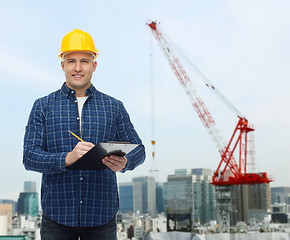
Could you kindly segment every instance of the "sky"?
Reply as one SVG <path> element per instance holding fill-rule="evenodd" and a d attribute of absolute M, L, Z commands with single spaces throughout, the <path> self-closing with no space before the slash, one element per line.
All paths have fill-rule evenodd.
<path fill-rule="evenodd" d="M 290 84 L 290 2 L 286 0 L 225 0 L 135 1 L 131 0 L 115 1 L 84 0 L 44 1 L 2 1 L 1 8 L 0 61 L 1 83 L 0 108 L 1 114 L 0 163 L 0 199 L 7 198 L 16 200 L 23 189 L 23 181 L 36 181 L 40 189 L 41 174 L 24 170 L 22 163 L 23 138 L 29 114 L 34 101 L 60 88 L 65 79 L 57 56 L 63 36 L 72 30 L 78 28 L 91 34 L 99 51 L 98 65 L 91 81 L 97 89 L 122 101 L 130 115 L 132 121 L 146 148 L 147 157 L 145 163 L 131 172 L 117 174 L 119 182 L 129 182 L 134 177 L 153 175 L 157 181 L 166 181 L 168 175 L 173 174 L 175 169 L 186 168 L 209 168 L 215 171 L 220 160 L 218 151 L 164 57 L 146 22 L 153 20 L 160 22 L 159 26 L 173 42 L 181 56 L 186 55 L 210 80 L 223 94 L 255 127 L 255 171 L 266 172 L 275 179 L 271 186 L 290 186 L 289 170 L 290 166 L 289 122 Z M 193 75 L 191 79 L 226 141 L 230 138 L 238 119 L 226 106 Z M 156 143 L 153 150 L 151 143 L 154 134 Z M 191 74 L 191 70 L 184 61 L 185 69 Z M 155 151 L 155 160 L 150 154 Z"/>

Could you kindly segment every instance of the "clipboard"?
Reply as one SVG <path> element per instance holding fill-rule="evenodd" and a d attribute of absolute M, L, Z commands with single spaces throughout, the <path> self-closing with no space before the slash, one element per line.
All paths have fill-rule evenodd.
<path fill-rule="evenodd" d="M 107 167 L 104 163 L 103 165 L 102 159 L 107 156 L 114 155 L 120 156 L 124 156 L 130 152 L 138 146 L 140 144 L 134 144 L 119 142 L 110 142 L 106 143 L 99 143 L 84 155 L 77 161 L 73 164 L 67 167 L 67 169 L 72 170 L 103 170 L 107 168 Z"/>

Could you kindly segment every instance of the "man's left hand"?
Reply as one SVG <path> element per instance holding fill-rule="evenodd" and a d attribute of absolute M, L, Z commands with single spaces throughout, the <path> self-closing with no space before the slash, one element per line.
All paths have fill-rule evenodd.
<path fill-rule="evenodd" d="M 102 161 L 105 165 L 113 171 L 116 172 L 120 171 L 125 167 L 127 162 L 127 159 L 124 155 L 124 157 L 114 155 L 110 155 L 110 156 L 105 157 Z"/>

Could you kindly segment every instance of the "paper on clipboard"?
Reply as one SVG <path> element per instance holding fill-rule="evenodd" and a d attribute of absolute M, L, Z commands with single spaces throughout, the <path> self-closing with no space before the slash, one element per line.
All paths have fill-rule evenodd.
<path fill-rule="evenodd" d="M 118 142 L 110 142 L 106 143 L 101 143 L 97 144 L 98 148 L 98 150 L 104 152 L 104 156 L 115 155 L 120 156 L 124 156 L 138 146 L 138 144 L 134 144 Z"/>
<path fill-rule="evenodd" d="M 73 164 L 71 166 L 67 167 L 67 169 L 72 170 L 103 170 L 107 168 L 107 166 L 102 163 L 102 159 L 106 156 L 115 155 L 120 156 L 124 156 L 130 152 L 138 146 L 140 144 L 134 144 L 118 142 L 109 142 L 107 143 L 99 143 Z"/>

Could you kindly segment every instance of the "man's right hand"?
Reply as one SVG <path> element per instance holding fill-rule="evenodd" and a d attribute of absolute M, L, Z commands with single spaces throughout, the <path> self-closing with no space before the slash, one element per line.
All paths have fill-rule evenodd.
<path fill-rule="evenodd" d="M 65 159 L 65 166 L 67 167 L 71 165 L 79 159 L 96 145 L 92 144 L 94 143 L 86 142 L 78 142 L 78 143 L 72 151 L 68 153 Z"/>

